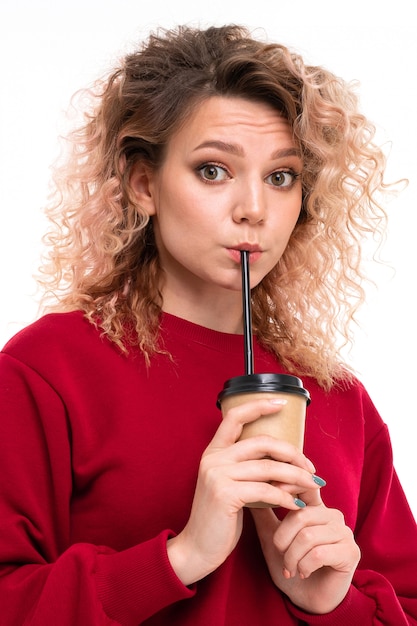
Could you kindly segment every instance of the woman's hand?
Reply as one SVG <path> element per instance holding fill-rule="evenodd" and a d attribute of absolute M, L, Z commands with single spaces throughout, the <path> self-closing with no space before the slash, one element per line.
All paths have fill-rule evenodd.
<path fill-rule="evenodd" d="M 242 531 L 243 506 L 249 502 L 263 501 L 295 511 L 299 508 L 297 494 L 320 488 L 313 482 L 314 467 L 309 460 L 292 445 L 267 437 L 256 437 L 237 442 L 244 424 L 253 421 L 261 416 L 279 411 L 280 404 L 267 399 L 255 401 L 230 409 L 223 419 L 215 435 L 202 457 L 190 517 L 183 532 L 168 541 L 168 556 L 175 571 L 185 585 L 189 585 L 204 577 L 221 565 L 235 547 Z"/>
<path fill-rule="evenodd" d="M 345 524 L 343 515 L 339 510 L 327 508 L 323 503 L 319 492 L 315 490 L 300 495 L 307 504 L 306 508 L 296 511 L 289 511 L 281 523 L 271 509 L 258 509 L 252 511 L 265 559 L 274 583 L 300 608 L 308 612 L 318 614 L 328 613 L 337 607 L 347 594 L 360 557 L 360 551 L 354 539 L 352 531 Z"/>

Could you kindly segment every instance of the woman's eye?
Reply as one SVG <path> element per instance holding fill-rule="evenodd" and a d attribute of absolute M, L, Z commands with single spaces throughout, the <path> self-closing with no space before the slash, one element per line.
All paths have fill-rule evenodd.
<path fill-rule="evenodd" d="M 268 182 L 272 185 L 278 187 L 287 187 L 292 185 L 295 181 L 298 176 L 295 172 L 289 171 L 284 171 L 282 170 L 274 172 L 267 177 L 266 180 Z"/>
<path fill-rule="evenodd" d="M 224 180 L 228 178 L 228 174 L 224 168 L 218 165 L 212 164 L 204 164 L 198 168 L 199 175 L 205 180 L 210 181 L 215 181 Z"/>

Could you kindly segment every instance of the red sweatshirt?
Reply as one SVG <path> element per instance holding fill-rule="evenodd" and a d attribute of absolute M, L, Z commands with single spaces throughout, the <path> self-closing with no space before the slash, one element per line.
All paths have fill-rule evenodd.
<path fill-rule="evenodd" d="M 313 398 L 307 412 L 305 452 L 328 483 L 321 493 L 325 504 L 342 510 L 362 550 L 362 559 L 347 597 L 330 615 L 312 616 L 297 609 L 271 582 L 249 512 L 245 511 L 244 531 L 237 547 L 221 567 L 191 588 L 184 587 L 170 566 L 166 551 L 167 537 L 181 531 L 188 519 L 201 455 L 222 419 L 215 400 L 226 379 L 243 372 L 242 337 L 212 331 L 166 314 L 163 319 L 162 336 L 173 360 L 162 354 L 154 358 L 148 371 L 138 349 L 126 357 L 77 312 L 48 315 L 19 333 L 6 346 L 0 356 L 0 626 L 135 626 L 139 624 L 173 626 L 284 626 L 298 624 L 330 626 L 375 625 L 394 626 L 417 625 L 417 527 L 393 469 L 389 435 L 361 383 L 326 393 L 311 378 L 302 380 Z M 274 358 L 255 344 L 255 371 L 283 371 Z"/>

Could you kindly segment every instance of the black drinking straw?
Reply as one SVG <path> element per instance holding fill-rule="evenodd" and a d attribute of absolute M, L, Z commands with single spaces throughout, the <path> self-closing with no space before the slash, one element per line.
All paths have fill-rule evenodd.
<path fill-rule="evenodd" d="M 249 270 L 249 252 L 243 249 L 241 252 L 242 280 L 242 295 L 243 309 L 244 331 L 244 347 L 245 369 L 246 376 L 254 373 L 253 346 L 252 321 L 251 308 L 251 296 Z"/>

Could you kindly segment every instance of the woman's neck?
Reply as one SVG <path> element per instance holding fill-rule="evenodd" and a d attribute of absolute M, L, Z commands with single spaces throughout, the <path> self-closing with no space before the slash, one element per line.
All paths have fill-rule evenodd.
<path fill-rule="evenodd" d="M 241 292 L 228 291 L 220 297 L 212 296 L 196 298 L 194 300 L 182 298 L 180 294 L 172 293 L 168 290 L 164 290 L 162 310 L 165 312 L 176 316 L 209 329 L 221 332 L 233 334 L 239 334 L 243 333 L 243 320 Z"/>

